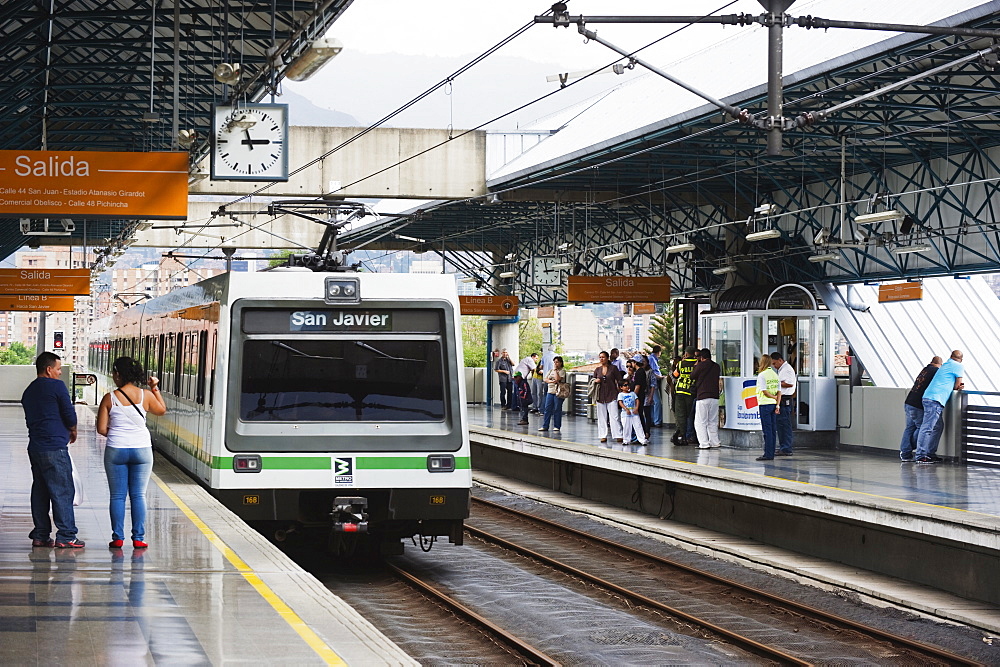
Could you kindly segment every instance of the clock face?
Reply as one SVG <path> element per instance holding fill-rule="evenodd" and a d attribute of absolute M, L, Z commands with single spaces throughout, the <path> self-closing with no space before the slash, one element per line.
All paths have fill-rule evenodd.
<path fill-rule="evenodd" d="M 287 160 L 287 105 L 252 104 L 239 107 L 215 107 L 214 143 L 212 157 L 212 178 L 220 180 L 286 181 L 288 177 Z"/>
<path fill-rule="evenodd" d="M 552 267 L 557 263 L 557 259 L 553 257 L 534 257 L 531 262 L 532 272 L 532 286 L 558 286 L 561 282 L 561 271 Z"/>

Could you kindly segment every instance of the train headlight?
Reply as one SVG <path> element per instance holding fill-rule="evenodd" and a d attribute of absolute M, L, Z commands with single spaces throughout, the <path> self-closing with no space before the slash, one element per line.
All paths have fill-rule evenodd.
<path fill-rule="evenodd" d="M 452 455 L 429 455 L 427 458 L 427 468 L 429 472 L 453 472 L 455 469 L 455 457 Z"/>
<path fill-rule="evenodd" d="M 334 277 L 326 277 L 324 287 L 324 300 L 327 304 L 356 303 L 360 303 L 360 290 L 358 278 L 342 277 Z"/>

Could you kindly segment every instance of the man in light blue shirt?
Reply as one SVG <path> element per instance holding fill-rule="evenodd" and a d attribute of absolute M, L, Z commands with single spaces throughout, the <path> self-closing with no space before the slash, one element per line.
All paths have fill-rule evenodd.
<path fill-rule="evenodd" d="M 949 360 L 942 365 L 924 392 L 922 400 L 924 413 L 916 448 L 916 464 L 932 464 L 941 460 L 936 453 L 943 429 L 942 412 L 953 391 L 964 388 L 963 352 L 954 349 Z"/>

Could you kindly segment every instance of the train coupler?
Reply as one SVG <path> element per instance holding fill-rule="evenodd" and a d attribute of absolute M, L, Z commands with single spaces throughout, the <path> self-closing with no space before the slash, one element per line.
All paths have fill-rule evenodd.
<path fill-rule="evenodd" d="M 333 531 L 349 533 L 368 533 L 368 502 L 366 498 L 360 497 L 337 497 L 334 501 L 331 516 L 333 520 Z"/>

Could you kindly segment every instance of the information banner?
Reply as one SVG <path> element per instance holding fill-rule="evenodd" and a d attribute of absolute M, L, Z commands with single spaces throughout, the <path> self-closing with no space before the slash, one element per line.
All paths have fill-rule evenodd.
<path fill-rule="evenodd" d="M 666 276 L 651 277 L 603 276 L 568 276 L 568 302 L 611 302 L 624 303 L 647 302 L 669 302 L 671 297 L 671 285 L 670 278 Z"/>
<path fill-rule="evenodd" d="M 922 283 L 908 283 L 883 284 L 879 286 L 879 292 L 878 299 L 879 303 L 914 300 L 922 300 L 923 288 Z"/>
<path fill-rule="evenodd" d="M 0 295 L 0 311 L 43 312 L 74 312 L 74 296 L 22 295 Z"/>
<path fill-rule="evenodd" d="M 725 397 L 725 419 L 724 428 L 738 430 L 760 430 L 760 417 L 756 394 L 756 378 L 726 377 L 723 378 Z"/>
<path fill-rule="evenodd" d="M 90 279 L 91 273 L 89 269 L 0 269 L 0 295 L 15 295 L 86 296 L 90 295 Z"/>
<path fill-rule="evenodd" d="M 98 218 L 103 217 L 146 219 L 185 219 L 187 215 L 189 154 L 185 152 L 32 151 L 0 150 L 0 217 Z"/>
<path fill-rule="evenodd" d="M 459 296 L 461 315 L 512 316 L 517 315 L 519 302 L 516 296 L 502 295 L 498 296 Z"/>
<path fill-rule="evenodd" d="M 635 303 L 633 307 L 633 315 L 656 314 L 656 303 Z"/>

